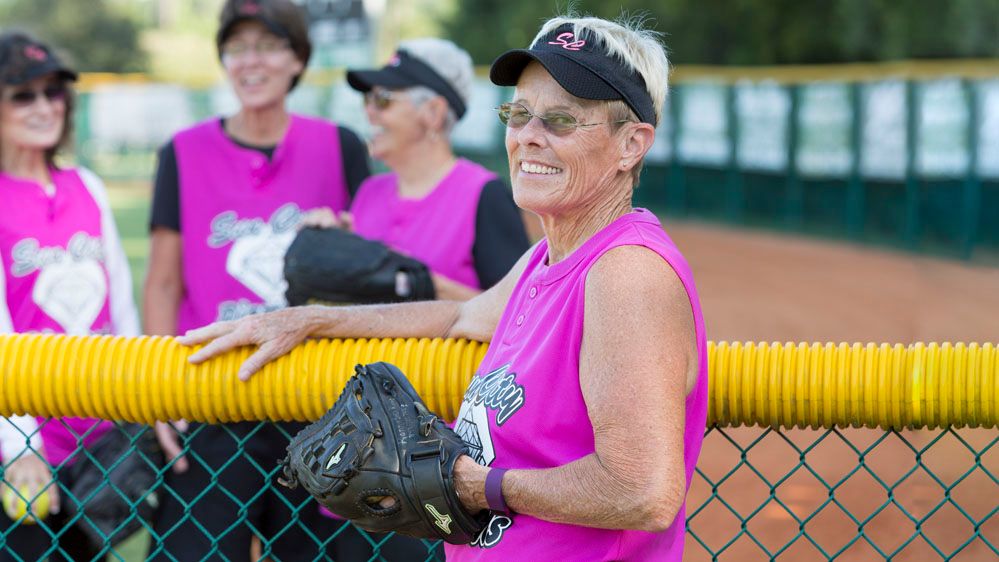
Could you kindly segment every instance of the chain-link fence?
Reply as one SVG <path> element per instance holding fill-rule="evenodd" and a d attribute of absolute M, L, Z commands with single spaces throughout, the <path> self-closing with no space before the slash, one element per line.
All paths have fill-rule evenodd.
<path fill-rule="evenodd" d="M 999 356 L 994 345 L 709 344 L 710 395 L 707 434 L 687 503 L 687 560 L 992 560 L 999 554 L 999 440 L 995 428 L 999 405 Z M 0 559 L 91 559 L 106 556 L 135 561 L 148 555 L 161 560 L 228 559 L 434 560 L 440 557 L 439 544 L 368 534 L 320 513 L 314 501 L 277 485 L 278 458 L 300 423 L 246 421 L 224 425 L 196 424 L 181 429 L 183 460 L 163 464 L 148 426 L 63 418 L 49 420 L 20 417 L 0 419 L 4 448 L 5 518 L 0 526 Z M 185 360 L 190 351 L 169 338 L 137 338 L 0 335 L 1 412 L 91 415 L 143 420 L 183 417 L 205 420 L 312 419 L 335 397 L 341 384 L 329 367 L 393 356 L 435 410 L 453 407 L 485 346 L 457 340 L 328 340 L 308 342 L 265 368 L 249 384 L 235 380 L 233 366 L 247 357 L 244 349 L 194 367 Z M 25 512 L 23 500 L 42 501 L 32 513 Z M 41 483 L 41 496 L 31 497 L 31 483 Z M 61 510 L 45 509 L 57 494 Z M 173 470 L 180 461 L 189 465 L 182 475 Z"/>
<path fill-rule="evenodd" d="M 687 560 L 896 560 L 992 560 L 999 554 L 999 451 L 996 433 L 990 430 L 888 431 L 861 429 L 787 430 L 708 427 L 704 447 L 688 502 Z M 249 544 L 254 543 L 254 556 L 276 560 L 443 560 L 438 544 L 431 541 L 395 542 L 395 538 L 358 532 L 349 523 L 318 515 L 317 504 L 277 485 L 277 463 L 259 456 L 256 443 L 290 438 L 287 427 L 269 422 L 230 425 L 195 425 L 182 435 L 189 472 L 177 476 L 143 443 L 153 437 L 150 427 L 118 424 L 106 435 L 129 445 L 122 456 L 104 457 L 100 448 L 81 449 L 49 469 L 56 478 L 41 494 L 59 493 L 61 511 L 37 521 L 28 513 L 12 521 L 6 513 L 0 529 L 0 558 L 31 560 L 48 558 L 132 560 L 189 560 L 196 544 L 202 559 L 230 559 L 234 543 L 250 557 Z M 121 472 L 147 466 L 153 479 L 149 490 L 134 490 Z M 107 505 L 108 491 L 120 499 L 112 510 L 91 514 L 91 506 Z M 211 434 L 215 449 L 191 450 L 192 443 Z M 88 471 L 99 477 L 92 489 L 79 483 Z M 181 482 L 185 476 L 201 482 L 193 495 Z M 163 508 L 170 499 L 179 511 L 165 516 Z M 229 513 L 223 518 L 198 519 L 202 514 Z M 181 552 L 170 552 L 176 544 L 186 545 Z M 70 428 L 56 419 L 43 422 Z M 215 502 L 211 509 L 199 509 L 205 502 Z"/>
<path fill-rule="evenodd" d="M 43 479 L 26 475 L 20 461 L 37 459 L 39 450 L 30 447 L 13 459 L 6 459 L 2 482 L 6 486 L 4 512 L 0 514 L 0 560 L 217 560 L 269 559 L 274 560 L 444 560 L 440 542 L 366 533 L 346 522 L 320 513 L 317 503 L 300 490 L 292 491 L 278 485 L 275 452 L 281 450 L 300 425 L 267 422 L 211 425 L 194 424 L 180 435 L 187 469 L 179 475 L 156 447 L 153 427 L 118 423 L 109 428 L 98 425 L 78 433 L 80 426 L 53 419 L 42 420 L 36 435 L 63 433 L 88 443 L 61 460 L 49 462 L 51 455 L 44 450 L 40 467 L 51 480 L 36 489 L 11 483 Z M 23 505 L 27 501 L 40 511 L 27 512 Z M 57 496 L 59 505 L 58 514 L 49 507 Z"/>
<path fill-rule="evenodd" d="M 688 503 L 687 560 L 752 560 L 867 561 L 994 560 L 999 553 L 999 480 L 999 452 L 995 430 L 886 431 L 865 429 L 780 430 L 753 428 L 709 428 Z"/>

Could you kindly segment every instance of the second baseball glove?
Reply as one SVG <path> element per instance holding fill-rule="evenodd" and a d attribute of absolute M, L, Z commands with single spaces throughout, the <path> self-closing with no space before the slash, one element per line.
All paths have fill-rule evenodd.
<path fill-rule="evenodd" d="M 430 271 L 422 262 L 394 251 L 381 242 L 366 239 L 353 233 L 338 229 L 304 228 L 297 236 L 286 252 L 283 272 L 288 285 L 286 295 L 288 303 L 293 306 L 311 303 L 364 304 L 428 300 L 433 300 L 436 294 Z"/>

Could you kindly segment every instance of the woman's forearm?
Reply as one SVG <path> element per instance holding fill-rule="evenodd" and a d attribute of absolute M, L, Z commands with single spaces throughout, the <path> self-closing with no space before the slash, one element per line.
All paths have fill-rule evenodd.
<path fill-rule="evenodd" d="M 423 302 L 343 307 L 312 306 L 304 307 L 302 313 L 308 315 L 311 326 L 310 335 L 314 337 L 337 338 L 351 337 L 356 338 L 416 338 L 463 337 L 452 330 L 460 315 L 461 303 L 454 301 L 427 301 Z"/>
<path fill-rule="evenodd" d="M 515 513 L 521 513 L 548 521 L 606 529 L 632 529 L 650 531 L 660 531 L 669 527 L 683 502 L 684 492 L 682 485 L 663 489 L 660 484 L 665 479 L 618 478 L 602 465 L 596 454 L 591 454 L 571 463 L 555 468 L 531 470 L 510 470 L 503 476 L 502 491 L 507 507 Z M 490 469 L 477 465 L 465 456 L 455 470 L 461 498 L 469 510 L 487 509 L 484 490 L 485 478 Z M 671 482 L 683 482 L 683 474 L 672 476 Z"/>
<path fill-rule="evenodd" d="M 183 290 L 178 283 L 174 285 L 168 284 L 159 284 L 147 282 L 143 292 L 143 333 L 149 335 L 176 335 L 177 325 L 177 315 L 183 294 Z"/>
<path fill-rule="evenodd" d="M 439 274 L 433 274 L 433 282 L 437 296 L 437 298 L 445 300 L 466 301 L 481 293 L 481 291 L 451 280 Z"/>
<path fill-rule="evenodd" d="M 176 335 L 177 327 L 177 316 L 185 291 L 183 276 L 182 247 L 182 240 L 179 232 L 163 228 L 155 228 L 151 234 L 150 245 L 149 270 L 143 288 L 143 332 L 148 335 Z"/>

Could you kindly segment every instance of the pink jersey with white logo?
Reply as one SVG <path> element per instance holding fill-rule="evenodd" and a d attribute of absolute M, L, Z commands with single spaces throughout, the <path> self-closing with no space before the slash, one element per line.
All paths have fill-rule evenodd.
<path fill-rule="evenodd" d="M 328 207 L 337 212 L 346 209 L 349 198 L 341 162 L 339 134 L 333 123 L 293 115 L 285 136 L 269 161 L 260 151 L 240 146 L 227 137 L 219 120 L 213 119 L 177 134 L 174 139 L 179 178 L 180 216 L 184 265 L 183 276 L 186 292 L 180 306 L 177 329 L 179 333 L 220 320 L 231 320 L 255 313 L 284 307 L 286 284 L 283 275 L 284 254 L 293 240 L 303 212 L 316 207 Z"/>
<path fill-rule="evenodd" d="M 483 465 L 514 469 L 539 469 L 559 467 L 595 452 L 593 430 L 579 384 L 579 357 L 583 331 L 586 276 L 592 266 L 607 251 L 626 244 L 650 248 L 670 264 L 685 287 L 693 311 L 699 362 L 698 383 L 686 398 L 684 445 L 686 484 L 689 488 L 705 427 L 707 407 L 707 345 L 701 308 L 689 266 L 653 214 L 641 208 L 620 218 L 592 237 L 565 259 L 548 267 L 546 240 L 536 248 L 505 309 L 481 367 L 467 389 L 454 429 L 471 445 L 474 459 Z M 658 533 L 599 529 L 544 521 L 527 515 L 494 516 L 482 534 L 469 546 L 446 545 L 448 562 L 480 560 L 639 561 L 681 561 L 684 539 L 685 513 L 682 509 L 668 530 Z"/>
<path fill-rule="evenodd" d="M 397 174 L 382 174 L 368 178 L 361 186 L 351 207 L 356 233 L 369 239 L 380 241 L 397 251 L 419 260 L 436 273 L 473 288 L 481 288 L 475 268 L 472 251 L 475 240 L 476 219 L 479 200 L 484 185 L 497 176 L 490 171 L 466 159 L 459 159 L 452 170 L 429 194 L 419 199 L 406 199 L 398 194 Z"/>
<path fill-rule="evenodd" d="M 105 213 L 77 170 L 50 169 L 54 192 L 50 197 L 38 183 L 13 177 L 0 173 L 0 208 L 7 209 L 0 221 L 0 256 L 2 260 L 4 305 L 0 331 L 62 333 L 78 335 L 119 333 L 122 327 L 113 325 L 111 286 L 108 264 L 108 251 Z M 86 447 L 110 428 L 112 424 L 91 419 L 65 418 L 51 420 L 37 418 L 47 460 L 54 465 L 61 463 L 76 449 L 81 436 Z M 120 289 L 128 292 L 126 307 L 131 303 L 131 286 Z M 20 436 L 22 448 L 25 437 Z"/>

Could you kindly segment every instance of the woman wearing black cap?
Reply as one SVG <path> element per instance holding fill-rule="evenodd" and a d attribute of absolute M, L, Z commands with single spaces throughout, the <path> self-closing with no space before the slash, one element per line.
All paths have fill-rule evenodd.
<path fill-rule="evenodd" d="M 57 152 L 68 143 L 73 116 L 73 97 L 70 85 L 77 77 L 47 46 L 22 33 L 0 34 L 0 209 L 0 266 L 0 332 L 49 332 L 79 335 L 110 333 L 133 335 L 138 333 L 138 318 L 133 301 L 130 275 L 103 184 L 89 169 L 61 167 L 56 161 Z M 66 529 L 70 518 L 60 506 L 80 500 L 59 495 L 59 485 L 69 490 L 74 483 L 70 467 L 82 461 L 82 451 L 114 427 L 110 422 L 77 418 L 47 419 L 18 416 L 0 420 L 0 460 L 3 464 L 1 486 L 5 512 L 19 503 L 13 491 L 25 498 L 45 495 L 49 502 L 48 517 L 40 513 L 37 502 L 32 509 L 43 523 L 31 525 L 33 518 L 12 521 L 7 513 L 0 512 L 0 535 L 4 535 L 0 560 L 91 559 L 97 552 L 75 524 Z"/>
<path fill-rule="evenodd" d="M 652 146 L 666 95 L 668 61 L 657 36 L 633 22 L 616 23 L 596 18 L 555 18 L 544 25 L 529 49 L 506 52 L 494 62 L 490 76 L 496 84 L 516 87 L 510 102 L 500 105 L 499 118 L 507 126 L 506 145 L 516 203 L 540 215 L 546 236 L 494 287 L 464 304 L 444 301 L 350 308 L 307 307 L 211 326 L 185 335 L 184 344 L 211 343 L 190 358 L 197 363 L 235 346 L 266 343 L 242 366 L 244 378 L 307 337 L 454 337 L 492 342 L 465 395 L 454 429 L 469 445 L 471 455 L 457 458 L 454 474 L 458 495 L 468 511 L 491 510 L 489 526 L 468 546 L 446 546 L 448 560 L 576 560 L 681 561 L 684 541 L 684 499 L 701 446 L 707 410 L 707 343 L 699 301 L 689 266 L 652 213 L 630 206 L 644 156 Z"/>
<path fill-rule="evenodd" d="M 317 208 L 343 211 L 368 171 L 366 149 L 353 132 L 332 123 L 287 112 L 285 99 L 303 75 L 312 51 L 301 7 L 288 0 L 229 0 L 223 5 L 216 41 L 222 66 L 241 106 L 235 115 L 205 121 L 179 133 L 161 150 L 152 210 L 150 264 L 144 292 L 145 333 L 171 335 L 216 320 L 229 320 L 285 306 L 282 260 L 304 213 Z M 222 425 L 196 425 L 185 432 L 188 451 L 183 451 L 170 424 L 157 424 L 157 434 L 172 466 L 160 496 L 162 504 L 155 530 L 164 548 L 153 556 L 193 561 L 207 556 L 239 559 L 248 555 L 252 537 L 260 538 L 264 555 L 287 560 L 311 560 L 325 551 L 309 536 L 319 529 L 335 529 L 339 526 L 319 516 L 314 508 L 302 508 L 307 496 L 274 487 L 266 468 L 284 452 L 288 436 L 301 426 L 245 423 Z"/>
<path fill-rule="evenodd" d="M 455 156 L 450 140 L 452 129 L 465 114 L 474 76 L 471 57 L 452 42 L 432 37 L 403 42 L 386 66 L 375 70 L 352 70 L 347 73 L 348 84 L 365 95 L 365 111 L 372 128 L 369 146 L 372 156 L 388 165 L 390 173 L 370 177 L 362 184 L 348 214 L 337 217 L 325 211 L 304 219 L 315 226 L 344 226 L 369 239 L 377 240 L 426 264 L 431 271 L 438 299 L 466 300 L 499 282 L 529 245 L 523 223 L 508 188 L 494 173 L 471 161 Z"/>

